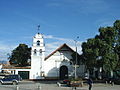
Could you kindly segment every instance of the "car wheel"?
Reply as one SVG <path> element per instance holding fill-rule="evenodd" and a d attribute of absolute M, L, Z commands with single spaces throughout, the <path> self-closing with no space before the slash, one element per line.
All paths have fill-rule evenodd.
<path fill-rule="evenodd" d="M 15 81 L 12 82 L 13 85 L 17 85 L 18 83 Z"/>

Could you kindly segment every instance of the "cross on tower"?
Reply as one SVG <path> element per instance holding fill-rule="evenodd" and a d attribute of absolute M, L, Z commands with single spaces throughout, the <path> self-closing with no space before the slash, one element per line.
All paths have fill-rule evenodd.
<path fill-rule="evenodd" d="M 40 27 L 40 25 L 37 26 L 38 33 L 39 33 Z"/>

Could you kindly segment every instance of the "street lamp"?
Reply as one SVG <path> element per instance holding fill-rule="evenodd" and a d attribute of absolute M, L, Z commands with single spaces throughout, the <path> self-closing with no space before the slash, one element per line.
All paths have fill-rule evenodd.
<path fill-rule="evenodd" d="M 77 79 L 77 40 L 79 37 L 78 35 L 75 41 L 74 39 L 75 43 L 76 53 L 75 58 L 76 56 L 75 63 L 75 79 Z"/>

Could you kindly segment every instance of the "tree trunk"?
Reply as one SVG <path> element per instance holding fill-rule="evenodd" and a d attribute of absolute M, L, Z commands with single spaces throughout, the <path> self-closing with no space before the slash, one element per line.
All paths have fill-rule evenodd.
<path fill-rule="evenodd" d="M 111 70 L 110 73 L 110 77 L 113 78 L 113 70 Z"/>

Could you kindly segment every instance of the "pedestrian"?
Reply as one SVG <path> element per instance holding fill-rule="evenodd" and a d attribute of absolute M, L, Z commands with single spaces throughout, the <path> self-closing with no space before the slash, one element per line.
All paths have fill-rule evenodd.
<path fill-rule="evenodd" d="M 90 77 L 87 81 L 87 82 L 89 86 L 89 90 L 91 90 L 93 82 L 91 78 Z"/>

